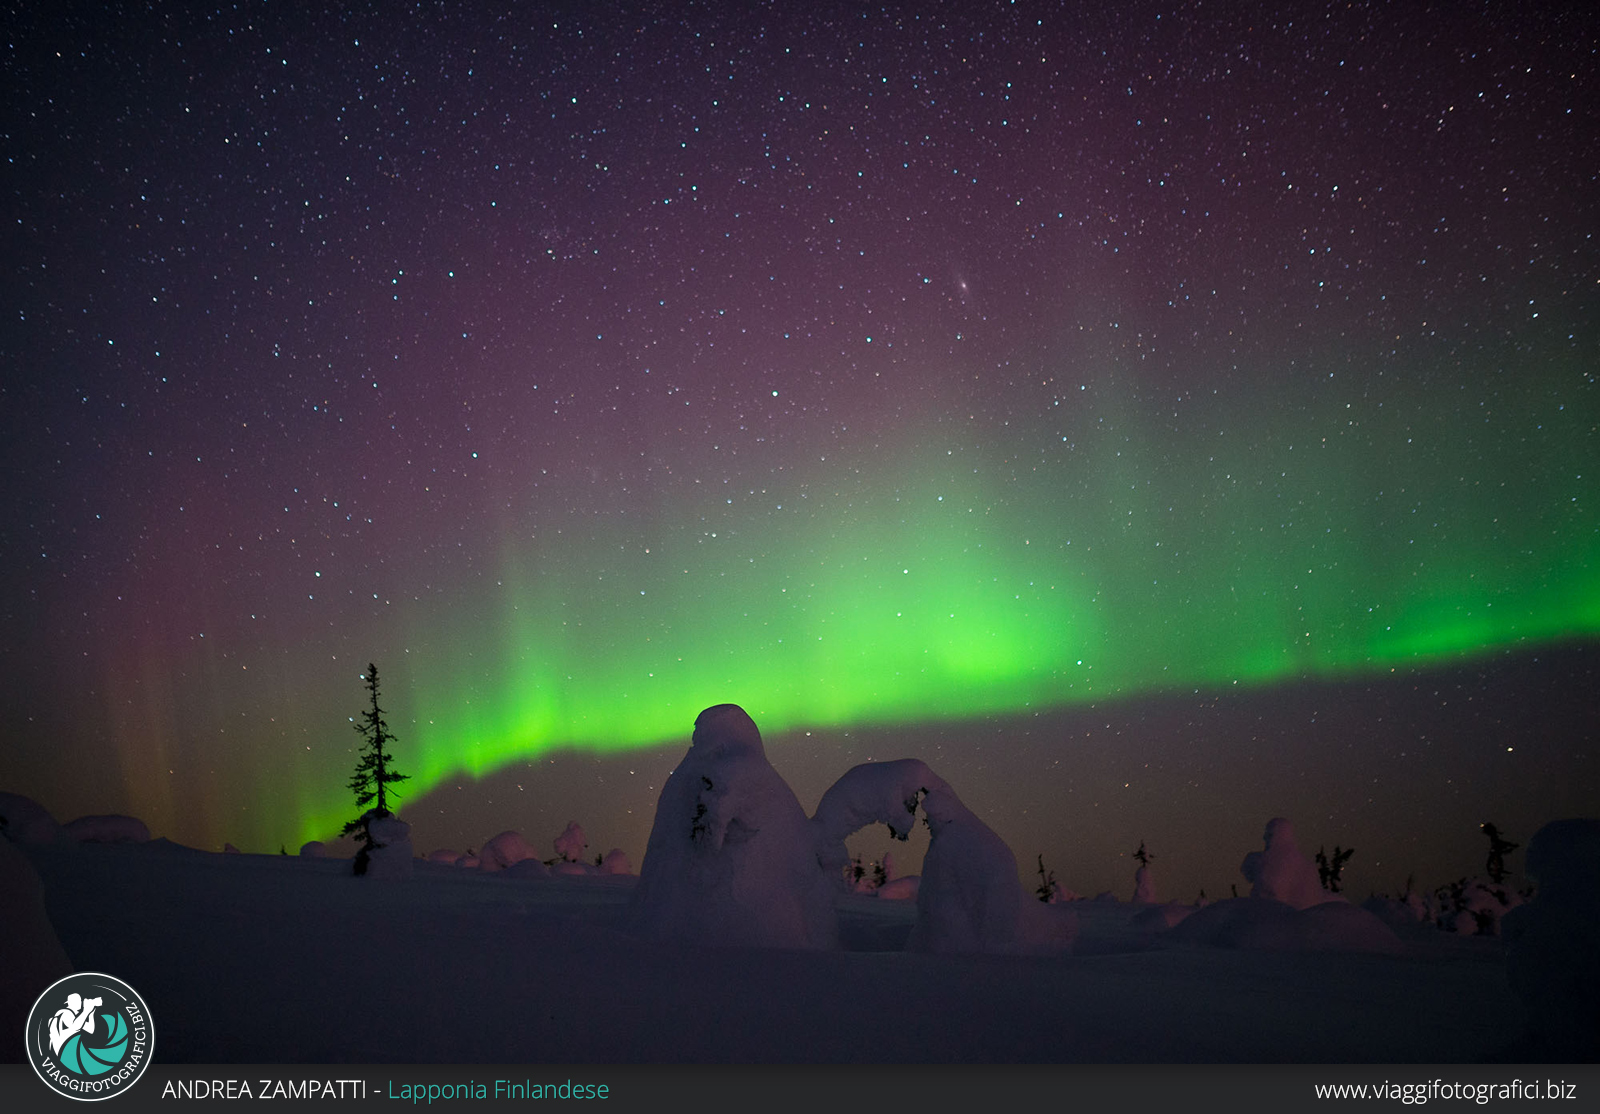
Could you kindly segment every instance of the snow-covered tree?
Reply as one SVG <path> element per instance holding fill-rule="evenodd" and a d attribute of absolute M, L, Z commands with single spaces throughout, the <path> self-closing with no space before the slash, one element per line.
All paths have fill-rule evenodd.
<path fill-rule="evenodd" d="M 758 728 L 742 707 L 728 703 L 708 708 L 697 717 L 691 747 L 664 783 L 629 913 L 633 930 L 644 936 L 699 944 L 832 949 L 837 943 L 837 920 L 833 905 L 846 856 L 824 871 L 819 861 L 815 830 L 789 786 L 767 760 Z"/>
<path fill-rule="evenodd" d="M 931 836 L 917 895 L 917 918 L 907 944 L 908 950 L 941 953 L 975 952 L 1014 953 L 1048 949 L 1059 943 L 1051 937 L 1055 926 L 1022 888 L 1014 855 L 1004 841 L 966 807 L 948 784 L 918 759 L 904 759 L 853 766 L 824 794 L 816 813 L 823 867 L 835 871 L 850 861 L 843 840 L 855 831 L 872 823 L 885 823 L 894 839 L 906 839 L 920 805 Z"/>
<path fill-rule="evenodd" d="M 1301 909 L 1332 900 L 1343 900 L 1331 897 L 1323 888 L 1313 862 L 1298 848 L 1294 826 L 1289 820 L 1279 817 L 1269 821 L 1263 834 L 1264 850 L 1249 853 L 1241 865 L 1240 871 L 1252 885 L 1251 896 L 1271 898 Z"/>
<path fill-rule="evenodd" d="M 585 834 L 580 824 L 570 820 L 565 829 L 554 839 L 554 847 L 560 861 L 572 863 L 581 862 L 587 843 Z"/>
<path fill-rule="evenodd" d="M 755 722 L 737 705 L 718 705 L 698 716 L 691 748 L 664 784 L 629 917 L 634 931 L 657 938 L 724 945 L 827 948 L 838 946 L 838 921 L 834 900 L 856 874 L 844 840 L 865 825 L 886 823 L 893 838 L 905 840 L 921 811 L 931 836 L 916 893 L 917 917 L 906 946 L 912 951 L 1015 953 L 1058 950 L 1067 945 L 1067 918 L 1054 917 L 1024 894 L 1013 853 L 929 767 L 915 759 L 861 764 L 846 772 L 823 796 L 813 817 L 807 819 L 792 791 L 767 760 Z M 884 896 L 908 896 L 910 889 L 885 870 Z"/>
<path fill-rule="evenodd" d="M 1146 843 L 1142 841 L 1133 856 L 1140 864 L 1135 873 L 1135 889 L 1132 901 L 1141 904 L 1154 904 L 1157 900 L 1154 878 L 1150 868 L 1155 856 L 1148 851 Z"/>
<path fill-rule="evenodd" d="M 1443 930 L 1463 935 L 1499 936 L 1501 916 L 1523 903 L 1523 896 L 1503 883 L 1497 883 L 1478 877 L 1464 877 L 1437 889 L 1435 893 L 1436 925 Z"/>

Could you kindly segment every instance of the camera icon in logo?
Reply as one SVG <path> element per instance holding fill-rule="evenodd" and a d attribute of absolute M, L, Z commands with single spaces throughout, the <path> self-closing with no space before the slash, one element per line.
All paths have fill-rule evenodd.
<path fill-rule="evenodd" d="M 30 1013 L 25 1037 L 27 1057 L 42 1081 L 53 1090 L 72 1099 L 93 1101 L 111 1098 L 133 1085 L 148 1066 L 154 1046 L 154 1026 L 147 1005 L 129 985 L 112 976 L 95 972 L 73 974 L 54 983 L 36 1001 Z"/>

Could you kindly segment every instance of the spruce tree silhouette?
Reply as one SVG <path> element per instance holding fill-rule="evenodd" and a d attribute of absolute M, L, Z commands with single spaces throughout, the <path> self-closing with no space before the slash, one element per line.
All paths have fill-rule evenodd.
<path fill-rule="evenodd" d="M 1335 893 L 1340 892 L 1342 887 L 1341 875 L 1345 864 L 1354 853 L 1354 849 L 1342 849 L 1336 844 L 1331 860 L 1326 854 L 1325 849 L 1320 847 L 1315 857 L 1318 867 L 1319 878 L 1323 889 Z"/>
<path fill-rule="evenodd" d="M 392 815 L 388 807 L 389 785 L 410 779 L 392 768 L 393 756 L 386 748 L 396 738 L 389 732 L 379 701 L 379 680 L 377 667 L 370 663 L 365 677 L 372 705 L 361 713 L 360 721 L 352 726 L 364 739 L 361 757 L 348 785 L 355 796 L 357 805 L 364 810 L 361 815 L 344 826 L 342 835 L 354 834 L 361 846 L 355 859 L 354 873 L 364 875 L 370 855 L 372 839 L 369 829 L 369 821 L 376 816 L 386 818 Z M 376 808 L 366 808 L 375 801 Z"/>
<path fill-rule="evenodd" d="M 1486 861 L 1486 872 L 1493 883 L 1500 884 L 1509 872 L 1503 859 L 1506 854 L 1518 848 L 1520 844 L 1502 838 L 1495 824 L 1486 822 L 1481 825 L 1480 829 L 1490 841 L 1490 849 Z"/>
<path fill-rule="evenodd" d="M 1038 857 L 1038 871 L 1041 881 L 1034 893 L 1042 903 L 1050 903 L 1056 891 L 1056 879 L 1053 871 L 1047 871 L 1042 859 L 1042 852 Z"/>

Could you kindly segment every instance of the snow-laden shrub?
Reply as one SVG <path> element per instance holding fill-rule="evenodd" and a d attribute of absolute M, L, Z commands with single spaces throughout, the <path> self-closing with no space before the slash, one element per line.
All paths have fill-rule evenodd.
<path fill-rule="evenodd" d="M 1155 884 L 1150 868 L 1146 866 L 1140 866 L 1135 872 L 1135 887 L 1132 899 L 1134 903 L 1143 904 L 1154 904 L 1158 901 Z"/>
<path fill-rule="evenodd" d="M 1593 1062 L 1600 1057 L 1600 876 L 1600 819 L 1569 819 L 1547 823 L 1529 840 L 1525 868 L 1539 886 L 1533 901 L 1506 914 L 1503 928 L 1509 982 L 1527 1007 L 1527 1048 L 1518 1050 L 1524 1057 L 1567 1062 Z"/>
<path fill-rule="evenodd" d="M 1332 900 L 1343 900 L 1337 895 L 1331 894 L 1322 887 L 1316 865 L 1298 848 L 1293 824 L 1285 818 L 1274 818 L 1268 822 L 1263 836 L 1264 850 L 1248 853 L 1240 867 L 1241 874 L 1252 883 L 1251 896 L 1279 901 L 1299 910 Z"/>
<path fill-rule="evenodd" d="M 857 855 L 846 868 L 844 878 L 846 891 L 859 894 L 871 894 L 883 883 L 881 863 L 865 863 L 860 855 Z"/>
<path fill-rule="evenodd" d="M 633 873 L 631 861 L 625 851 L 619 848 L 614 848 L 606 854 L 599 865 L 600 873 L 610 875 L 629 875 Z"/>
<path fill-rule="evenodd" d="M 538 858 L 537 854 L 518 831 L 508 830 L 499 833 L 485 842 L 477 857 L 477 868 L 485 872 L 498 871 L 530 858 Z"/>
<path fill-rule="evenodd" d="M 321 841 L 312 840 L 303 844 L 298 853 L 300 857 L 313 858 L 322 858 L 327 857 L 327 848 Z"/>
<path fill-rule="evenodd" d="M 1501 917 L 1523 902 L 1523 898 L 1509 884 L 1493 882 L 1482 877 L 1460 879 L 1439 889 L 1436 894 L 1436 923 L 1439 928 L 1462 935 L 1499 936 Z"/>
<path fill-rule="evenodd" d="M 638 883 L 631 898 L 630 921 L 635 932 L 655 938 L 709 944 L 832 949 L 837 944 L 838 928 L 833 904 L 838 866 L 825 873 L 819 862 L 816 830 L 788 785 L 767 760 L 758 728 L 740 706 L 725 704 L 708 708 L 697 717 L 691 747 L 663 785 Z"/>
<path fill-rule="evenodd" d="M 576 821 L 570 821 L 561 834 L 554 838 L 553 844 L 559 858 L 564 862 L 577 863 L 582 861 L 587 842 L 583 829 Z"/>

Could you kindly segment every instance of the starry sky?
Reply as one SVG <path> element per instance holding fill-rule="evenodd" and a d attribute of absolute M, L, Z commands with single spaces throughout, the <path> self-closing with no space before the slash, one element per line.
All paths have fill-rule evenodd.
<path fill-rule="evenodd" d="M 5 312 L 0 332 L 1 781 L 59 815 L 126 811 L 177 842 L 270 851 L 334 833 L 347 816 L 366 663 L 378 663 L 419 850 L 582 821 L 596 845 L 642 854 L 657 791 L 705 705 L 744 704 L 807 807 L 853 761 L 917 755 L 941 772 L 1031 864 L 1041 851 L 1069 886 L 1123 887 L 1138 839 L 1169 855 L 1180 883 L 1225 888 L 1268 815 L 1294 816 L 1308 840 L 1373 848 L 1350 872 L 1473 870 L 1486 818 L 1514 836 L 1596 800 L 1594 666 L 1600 618 L 1596 19 L 1574 7 L 1018 3 L 513 5 L 13 5 L 4 42 Z"/>

